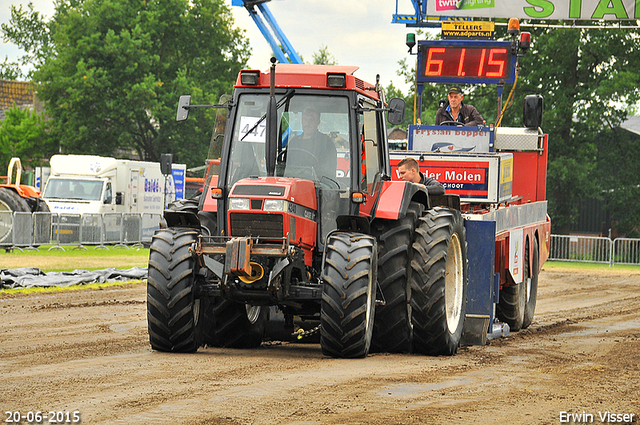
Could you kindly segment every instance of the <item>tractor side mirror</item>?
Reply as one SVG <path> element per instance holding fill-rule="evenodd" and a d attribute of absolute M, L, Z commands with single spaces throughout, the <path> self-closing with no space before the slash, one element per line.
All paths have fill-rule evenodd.
<path fill-rule="evenodd" d="M 124 203 L 124 193 L 122 192 L 116 192 L 116 205 L 123 205 Z"/>
<path fill-rule="evenodd" d="M 523 123 L 525 127 L 530 128 L 538 128 L 542 126 L 543 99 L 541 95 L 527 95 L 524 100 L 523 117 Z"/>
<path fill-rule="evenodd" d="M 191 96 L 189 95 L 184 95 L 179 97 L 179 103 L 177 111 L 176 121 L 184 121 L 188 118 Z"/>
<path fill-rule="evenodd" d="M 390 123 L 394 125 L 398 125 L 402 124 L 404 120 L 405 110 L 405 100 L 400 98 L 394 98 L 390 100 L 389 105 L 388 117 L 387 118 Z"/>

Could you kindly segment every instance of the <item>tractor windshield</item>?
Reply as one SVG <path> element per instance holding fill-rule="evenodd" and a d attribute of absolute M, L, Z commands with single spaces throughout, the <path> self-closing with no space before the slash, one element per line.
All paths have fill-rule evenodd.
<path fill-rule="evenodd" d="M 322 187 L 337 189 L 349 189 L 350 162 L 349 123 L 349 102 L 346 96 L 306 95 L 290 93 L 277 95 L 278 106 L 278 150 L 276 166 L 276 176 L 295 177 L 313 180 Z M 266 176 L 265 152 L 266 132 L 266 119 L 261 119 L 266 113 L 269 96 L 265 94 L 242 94 L 238 101 L 238 109 L 234 127 L 227 184 L 231 186 L 240 179 L 255 176 Z"/>

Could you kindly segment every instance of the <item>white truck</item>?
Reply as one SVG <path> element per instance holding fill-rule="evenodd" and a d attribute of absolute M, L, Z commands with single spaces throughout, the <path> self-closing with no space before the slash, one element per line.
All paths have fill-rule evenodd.
<path fill-rule="evenodd" d="M 184 198 L 186 164 L 172 164 L 172 173 L 165 177 L 161 172 L 160 163 L 138 161 L 86 155 L 53 155 L 50 160 L 51 172 L 45 186 L 43 197 L 52 213 L 89 214 L 114 213 L 152 213 L 161 214 L 166 204 L 174 200 Z"/>

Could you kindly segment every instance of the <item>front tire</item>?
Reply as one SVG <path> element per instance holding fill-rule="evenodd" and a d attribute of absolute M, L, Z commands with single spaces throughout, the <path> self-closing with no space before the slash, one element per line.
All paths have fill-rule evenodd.
<path fill-rule="evenodd" d="M 326 256 L 322 277 L 324 282 L 321 306 L 321 346 L 323 354 L 334 357 L 347 358 L 359 358 L 366 357 L 369 351 L 373 333 L 377 271 L 377 244 L 375 239 L 367 235 L 352 233 L 334 233 L 327 239 Z"/>
<path fill-rule="evenodd" d="M 434 208 L 420 219 L 420 224 L 416 230 L 417 236 L 412 248 L 413 252 L 411 288 L 411 298 L 414 352 L 431 355 L 452 355 L 456 353 L 460 343 L 466 310 L 467 296 L 467 270 L 466 233 L 463 219 L 459 211 L 442 208 Z"/>
<path fill-rule="evenodd" d="M 153 350 L 168 352 L 195 352 L 199 346 L 199 332 L 200 300 L 194 297 L 194 273 L 195 261 L 190 251 L 190 247 L 197 240 L 198 232 L 191 229 L 181 229 L 170 228 L 156 230 L 150 248 L 147 294 L 147 310 L 149 339 Z"/>

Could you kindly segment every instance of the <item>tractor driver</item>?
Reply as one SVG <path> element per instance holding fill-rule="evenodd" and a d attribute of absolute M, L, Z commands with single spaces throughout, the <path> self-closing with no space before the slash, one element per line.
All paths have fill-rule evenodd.
<path fill-rule="evenodd" d="M 398 175 L 401 180 L 408 181 L 424 185 L 430 195 L 443 195 L 445 191 L 444 187 L 441 183 L 434 179 L 425 175 L 419 171 L 419 167 L 418 162 L 414 159 L 409 157 L 401 160 L 398 164 Z"/>
<path fill-rule="evenodd" d="M 462 89 L 458 86 L 453 86 L 449 88 L 448 97 L 448 103 L 438 109 L 435 119 L 435 125 L 478 126 L 483 125 L 485 121 L 482 116 L 475 107 L 462 103 L 464 96 Z"/>
<path fill-rule="evenodd" d="M 315 108 L 311 106 L 304 108 L 302 114 L 302 125 L 303 133 L 291 139 L 287 146 L 287 167 L 302 167 L 305 175 L 300 175 L 300 170 L 291 170 L 300 177 L 308 178 L 308 171 L 310 167 L 314 169 L 318 180 L 327 180 L 321 178 L 323 176 L 335 182 L 336 178 L 337 162 L 337 152 L 334 144 L 328 135 L 321 133 L 318 129 L 320 122 L 320 112 Z"/>

